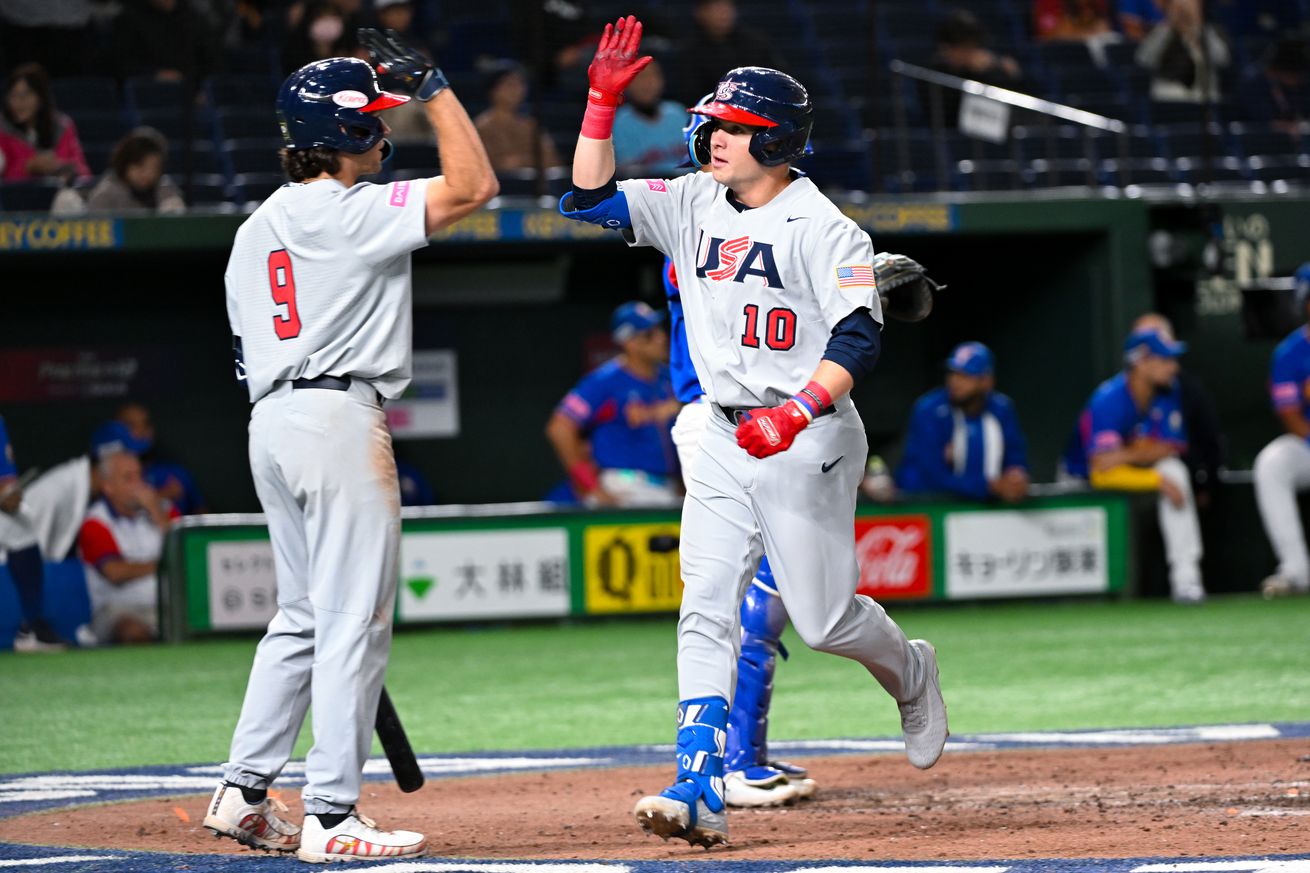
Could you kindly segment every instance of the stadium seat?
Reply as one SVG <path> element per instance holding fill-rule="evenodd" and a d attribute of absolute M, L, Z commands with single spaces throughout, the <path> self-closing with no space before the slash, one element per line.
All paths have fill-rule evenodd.
<path fill-rule="evenodd" d="M 211 207 L 219 205 L 230 205 L 230 189 L 225 177 L 221 175 L 209 174 L 198 174 L 192 177 L 189 185 L 183 188 L 184 197 L 189 207 Z M 173 178 L 179 186 L 183 186 L 185 180 L 180 178 Z"/>
<path fill-rule="evenodd" d="M 262 201 L 287 182 L 286 177 L 280 173 L 249 173 L 236 175 L 233 179 L 234 200 L 242 202 L 248 205 Z"/>
<path fill-rule="evenodd" d="M 65 77 L 51 80 L 51 88 L 55 104 L 60 110 L 77 118 L 81 112 L 109 113 L 117 113 L 120 103 L 118 86 L 115 80 L 109 77 Z"/>
<path fill-rule="evenodd" d="M 242 175 L 268 173 L 281 174 L 282 169 L 279 154 L 282 144 L 280 139 L 236 139 L 223 141 L 222 150 L 232 173 Z"/>
<path fill-rule="evenodd" d="M 219 140 L 267 138 L 280 135 L 277 121 L 272 112 L 261 108 L 237 107 L 226 107 L 215 110 L 215 129 Z"/>
<path fill-rule="evenodd" d="M 180 109 L 185 99 L 184 89 L 182 83 L 173 81 L 160 81 L 150 77 L 138 76 L 129 78 L 126 83 L 125 90 L 129 107 L 134 112 L 162 109 Z"/>
<path fill-rule="evenodd" d="M 231 108 L 252 110 L 260 108 L 267 110 L 273 106 L 280 81 L 272 77 L 256 75 L 232 75 L 215 75 L 208 80 L 205 87 L 210 105 L 218 109 L 226 109 Z"/>
<path fill-rule="evenodd" d="M 89 142 L 97 142 L 114 143 L 129 130 L 118 110 L 104 111 L 83 110 L 71 114 L 80 140 L 84 145 Z"/>
<path fill-rule="evenodd" d="M 5 212 L 48 212 L 55 196 L 64 185 L 58 180 L 38 180 L 22 182 L 10 182 L 0 185 L 0 204 Z"/>

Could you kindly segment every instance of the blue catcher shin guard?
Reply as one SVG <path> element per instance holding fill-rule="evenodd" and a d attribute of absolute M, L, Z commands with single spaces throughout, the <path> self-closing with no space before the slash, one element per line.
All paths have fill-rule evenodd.
<path fill-rule="evenodd" d="M 720 813 L 725 807 L 723 782 L 725 733 L 728 710 L 727 701 L 720 697 L 706 697 L 681 701 L 678 708 L 677 761 L 677 775 L 675 784 L 661 792 L 661 796 L 686 803 L 690 810 L 690 826 L 696 825 L 697 799 L 703 800 L 711 812 Z"/>
<path fill-rule="evenodd" d="M 776 657 L 782 649 L 780 638 L 788 620 L 787 612 L 779 595 L 766 557 L 762 560 L 758 571 L 744 598 L 740 613 L 742 641 L 734 700 L 728 723 L 726 768 L 727 772 L 746 771 L 747 779 L 764 778 L 767 772 L 750 773 L 751 768 L 767 766 L 767 727 Z"/>

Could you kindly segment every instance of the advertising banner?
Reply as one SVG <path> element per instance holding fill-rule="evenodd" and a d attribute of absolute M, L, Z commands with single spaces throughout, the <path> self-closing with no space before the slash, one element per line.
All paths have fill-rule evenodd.
<path fill-rule="evenodd" d="M 387 423 L 396 439 L 410 439 L 459 436 L 459 425 L 457 357 L 454 350 L 414 351 L 413 360 L 413 377 L 410 385 L 401 397 L 386 404 Z"/>
<path fill-rule="evenodd" d="M 555 528 L 417 533 L 405 533 L 401 540 L 399 614 L 400 621 L 435 621 L 505 617 L 563 616 L 570 613 L 568 536 L 565 528 Z"/>
<path fill-rule="evenodd" d="M 267 539 L 242 541 L 215 541 L 208 544 L 206 554 L 209 583 L 208 591 L 210 628 L 216 631 L 264 629 L 276 611 L 276 583 L 272 547 Z"/>
<path fill-rule="evenodd" d="M 860 568 L 860 582 L 857 591 L 879 601 L 890 599 L 925 599 L 932 596 L 931 531 L 930 516 L 919 515 L 870 517 L 857 519 L 855 527 L 856 555 Z"/>
<path fill-rule="evenodd" d="M 1109 590 L 1107 514 L 1103 507 L 1013 511 L 999 510 L 948 513 L 945 520 L 946 591 L 949 599 L 1101 593 Z"/>
<path fill-rule="evenodd" d="M 584 534 L 585 602 L 587 613 L 605 613 L 678 611 L 682 589 L 678 551 L 679 523 L 672 522 L 657 524 L 612 525 L 587 525 Z"/>

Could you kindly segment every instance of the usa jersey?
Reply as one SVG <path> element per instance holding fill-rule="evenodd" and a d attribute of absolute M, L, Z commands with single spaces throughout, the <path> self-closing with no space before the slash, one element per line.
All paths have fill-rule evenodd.
<path fill-rule="evenodd" d="M 1084 478 L 1089 476 L 1089 458 L 1093 455 L 1118 449 L 1138 439 L 1147 438 L 1172 444 L 1182 453 L 1187 449 L 1187 434 L 1182 413 L 1181 391 L 1176 381 L 1167 393 L 1156 395 L 1145 412 L 1138 411 L 1128 388 L 1126 372 L 1120 373 L 1099 385 L 1080 416 L 1076 437 L 1066 450 L 1065 465 L 1067 473 Z"/>
<path fill-rule="evenodd" d="M 678 279 L 692 363 L 709 400 L 726 407 L 778 406 L 804 387 L 822 358 L 835 325 L 860 308 L 868 309 L 875 320 L 883 321 L 872 268 L 873 248 L 869 237 L 822 195 L 808 178 L 798 177 L 762 208 L 740 209 L 728 199 L 728 190 L 705 172 L 675 178 L 626 180 L 620 184 L 631 213 L 630 244 L 654 246 L 672 259 Z"/>
<path fill-rule="evenodd" d="M 666 258 L 664 267 L 663 280 L 670 317 L 669 332 L 670 340 L 669 366 L 675 395 L 681 403 L 690 403 L 705 394 L 701 386 L 690 356 L 685 321 L 676 274 L 672 261 Z"/>
<path fill-rule="evenodd" d="M 326 375 L 355 377 L 367 381 L 387 399 L 400 396 L 412 376 L 411 252 L 426 245 L 426 179 L 382 184 L 360 183 L 348 189 L 335 180 L 283 185 L 239 227 L 225 274 L 227 310 L 252 404 L 266 394 L 279 382 Z"/>
<path fill-rule="evenodd" d="M 561 401 L 558 410 L 574 422 L 589 440 L 593 459 L 601 469 L 623 469 L 638 470 L 657 475 L 670 475 L 677 470 L 676 455 L 672 444 L 671 427 L 679 405 L 674 397 L 668 369 L 662 366 L 652 381 L 642 380 L 622 367 L 617 360 L 611 360 L 585 376 Z"/>
<path fill-rule="evenodd" d="M 1270 389 L 1273 406 L 1276 411 L 1292 409 L 1310 417 L 1310 328 L 1302 327 L 1293 332 L 1280 343 L 1273 354 L 1271 372 Z"/>

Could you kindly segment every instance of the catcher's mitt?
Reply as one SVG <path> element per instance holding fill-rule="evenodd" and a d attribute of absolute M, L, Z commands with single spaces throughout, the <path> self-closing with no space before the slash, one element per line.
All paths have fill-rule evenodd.
<path fill-rule="evenodd" d="M 426 102 L 449 85 L 447 78 L 420 50 L 407 43 L 392 29 L 360 28 L 357 33 L 360 44 L 368 50 L 383 86 L 389 90 L 393 88 L 412 95 L 419 100 Z"/>
<path fill-rule="evenodd" d="M 889 253 L 879 253 L 874 257 L 873 264 L 877 286 L 881 300 L 882 310 L 885 316 L 904 322 L 917 322 L 927 317 L 932 310 L 935 294 L 946 287 L 929 277 L 922 265 L 905 255 Z"/>

